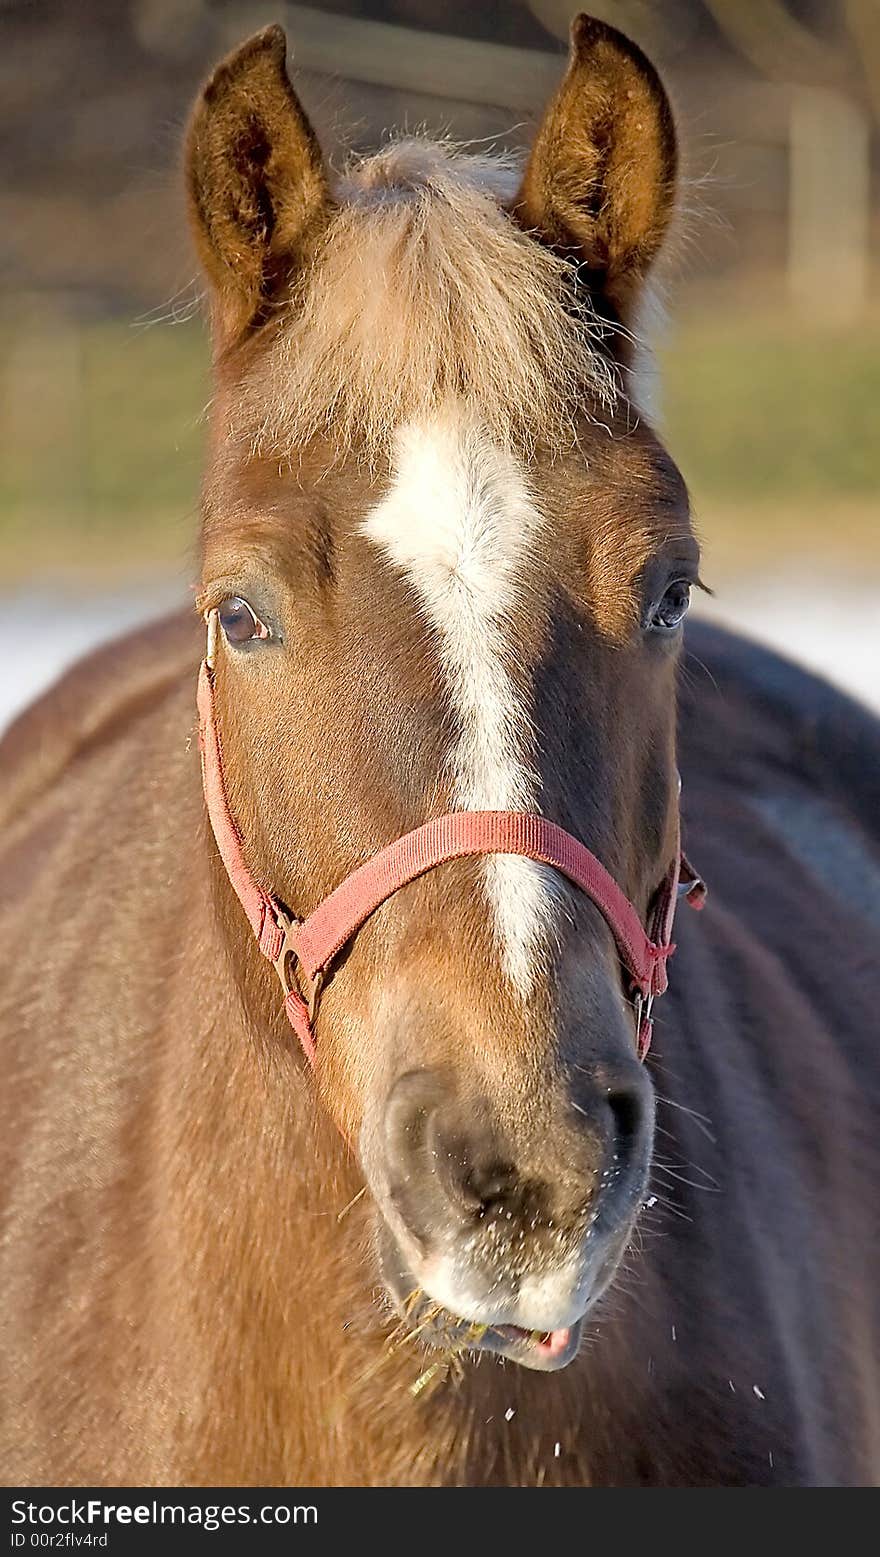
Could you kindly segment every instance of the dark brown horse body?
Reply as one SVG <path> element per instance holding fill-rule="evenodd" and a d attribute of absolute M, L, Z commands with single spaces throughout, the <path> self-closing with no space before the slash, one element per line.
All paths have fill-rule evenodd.
<path fill-rule="evenodd" d="M 481 168 L 405 143 L 331 191 L 314 138 L 285 76 L 283 38 L 270 29 L 220 67 L 196 110 L 188 158 L 194 221 L 213 296 L 216 392 L 205 510 L 202 605 L 217 639 L 216 697 L 229 801 L 253 874 L 302 918 L 356 865 L 411 827 L 450 810 L 539 810 L 588 843 L 645 917 L 677 840 L 676 686 L 686 845 L 712 885 L 706 914 L 678 916 L 676 961 L 644 1069 L 614 943 L 599 913 L 546 869 L 512 857 L 451 862 L 396 894 L 360 931 L 324 989 L 310 1074 L 217 856 L 203 807 L 192 703 L 202 640 L 191 621 L 173 619 L 97 654 L 19 721 L 4 743 L 3 1022 L 7 1116 L 2 1142 L 3 1468 L 10 1481 L 87 1484 L 857 1484 L 876 1478 L 880 1459 L 876 1194 L 880 730 L 866 712 L 769 654 L 694 627 L 677 677 L 681 622 L 698 565 L 682 481 L 662 446 L 635 413 L 625 326 L 669 219 L 676 158 L 668 105 L 650 65 L 617 33 L 580 19 L 569 69 L 518 191 L 489 200 Z"/>

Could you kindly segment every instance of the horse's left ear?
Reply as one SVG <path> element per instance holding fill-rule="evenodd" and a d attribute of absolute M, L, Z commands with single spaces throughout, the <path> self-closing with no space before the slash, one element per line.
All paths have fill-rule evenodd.
<path fill-rule="evenodd" d="M 554 248 L 581 261 L 584 278 L 601 312 L 627 323 L 634 311 L 640 286 L 665 237 L 674 206 L 677 168 L 676 136 L 670 104 L 657 72 L 638 47 L 613 27 L 582 14 L 572 22 L 570 59 L 564 81 L 546 110 L 529 159 L 514 213 L 520 223 Z"/>

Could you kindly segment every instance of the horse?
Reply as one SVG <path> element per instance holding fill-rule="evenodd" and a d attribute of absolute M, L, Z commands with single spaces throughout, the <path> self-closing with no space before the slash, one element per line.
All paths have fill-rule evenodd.
<path fill-rule="evenodd" d="M 2 1443 L 5 1474 L 17 1484 L 485 1486 L 857 1485 L 880 1465 L 876 1162 L 880 728 L 866 709 L 746 640 L 683 619 L 701 569 L 684 480 L 647 416 L 640 336 L 676 212 L 678 150 L 670 102 L 651 62 L 617 30 L 578 16 L 563 82 L 546 109 L 524 167 L 427 139 L 401 139 L 332 173 L 290 81 L 282 29 L 268 27 L 219 65 L 193 109 L 185 162 L 192 224 L 210 298 L 213 371 L 197 612 L 181 612 L 96 651 L 19 719 L 3 741 Z M 680 853 L 679 829 L 710 890 L 704 913 L 689 913 L 700 887 Z"/>

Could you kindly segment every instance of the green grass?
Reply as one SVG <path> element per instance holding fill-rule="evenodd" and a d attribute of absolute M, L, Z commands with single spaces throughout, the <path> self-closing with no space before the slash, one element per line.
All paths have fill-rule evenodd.
<path fill-rule="evenodd" d="M 756 501 L 880 496 L 880 326 L 875 322 L 842 334 L 740 317 L 734 309 L 726 321 L 695 319 L 675 329 L 661 358 L 664 414 L 670 447 L 694 491 L 703 498 Z"/>
<path fill-rule="evenodd" d="M 79 326 L 42 308 L 0 318 L 0 389 L 0 563 L 5 577 L 82 567 L 95 574 L 153 566 L 180 566 L 194 539 L 208 387 L 206 337 L 200 322 L 137 328 L 121 321 Z M 721 316 L 680 312 L 660 357 L 664 434 L 692 489 L 699 519 L 727 557 L 759 540 L 763 549 L 783 548 L 809 530 L 821 545 L 844 533 L 855 554 L 878 566 L 878 498 L 880 494 L 880 320 L 846 332 L 812 331 L 793 321 L 769 323 L 732 305 Z"/>
<path fill-rule="evenodd" d="M 77 329 L 64 320 L 42 319 L 5 334 L 10 347 L 0 366 L 4 402 L 0 420 L 0 558 L 13 573 L 83 565 L 91 571 L 116 571 L 149 563 L 178 562 L 190 547 L 196 531 L 199 482 L 205 431 L 202 413 L 208 396 L 207 341 L 198 323 L 142 329 L 110 322 Z"/>

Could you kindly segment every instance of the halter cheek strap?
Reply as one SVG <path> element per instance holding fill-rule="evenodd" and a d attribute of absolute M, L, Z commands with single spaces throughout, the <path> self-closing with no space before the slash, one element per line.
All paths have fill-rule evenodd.
<path fill-rule="evenodd" d="M 205 801 L 217 847 L 232 886 L 246 914 L 263 955 L 274 965 L 284 992 L 284 1010 L 311 1064 L 315 1058 L 314 1021 L 322 984 L 336 956 L 382 903 L 410 882 L 448 860 L 499 853 L 518 855 L 553 866 L 592 899 L 611 929 L 634 996 L 639 1057 L 643 1060 L 651 1043 L 653 1000 L 667 989 L 667 963 L 675 948 L 671 938 L 677 898 L 682 892 L 694 908 L 702 908 L 706 889 L 679 850 L 652 905 L 647 933 L 634 906 L 595 855 L 563 828 L 531 812 L 456 812 L 433 819 L 388 845 L 344 879 L 303 922 L 295 919 L 253 878 L 226 795 L 214 693 L 214 672 L 207 658 L 201 665 L 198 688 L 199 736 Z"/>

